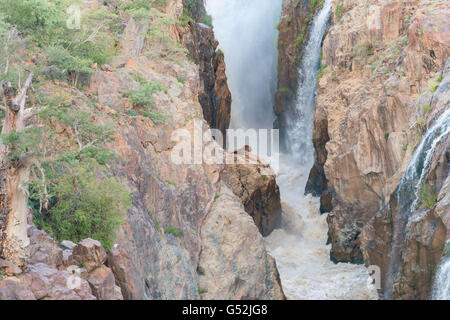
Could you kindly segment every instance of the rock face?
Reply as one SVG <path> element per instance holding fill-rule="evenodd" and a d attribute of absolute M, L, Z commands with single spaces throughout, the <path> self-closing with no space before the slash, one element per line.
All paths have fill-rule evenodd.
<path fill-rule="evenodd" d="M 212 128 L 219 129 L 225 135 L 225 131 L 228 127 L 230 122 L 232 97 L 227 82 L 227 78 L 225 73 L 226 67 L 222 51 L 217 51 L 218 41 L 215 39 L 213 29 L 201 23 L 189 23 L 188 32 L 184 32 L 182 36 L 182 42 L 189 52 L 190 56 L 198 66 L 199 70 L 200 82 L 202 86 L 198 95 L 198 99 L 203 110 L 203 117 Z"/>
<path fill-rule="evenodd" d="M 245 298 L 284 299 L 274 259 L 267 254 L 262 237 L 252 218 L 245 212 L 238 196 L 228 190 L 222 200 L 215 196 L 221 192 L 220 174 L 225 165 L 193 159 L 177 162 L 176 156 L 181 147 L 188 148 L 191 154 L 192 143 L 199 134 L 204 137 L 200 143 L 195 142 L 193 156 L 202 155 L 203 148 L 213 143 L 210 128 L 215 127 L 223 131 L 228 127 L 231 96 L 226 83 L 224 56 L 216 51 L 217 44 L 211 28 L 199 23 L 192 23 L 186 28 L 176 25 L 160 24 L 158 19 L 134 20 L 130 17 L 124 17 L 125 30 L 118 46 L 118 53 L 109 66 L 96 67 L 88 88 L 82 90 L 57 83 L 49 84 L 57 90 L 61 89 L 75 100 L 75 95 L 94 100 L 98 112 L 92 112 L 92 120 L 108 124 L 113 128 L 115 141 L 107 146 L 118 154 L 108 167 L 108 174 L 121 180 L 132 193 L 133 203 L 116 235 L 116 242 L 108 254 L 97 240 L 85 239 L 76 244 L 64 240 L 60 248 L 46 233 L 30 226 L 30 262 L 23 270 L 15 269 L 11 261 L 2 261 L 1 267 L 8 276 L 0 280 L 0 298 L 11 299 L 200 299 L 204 280 L 217 272 L 222 272 L 221 280 L 211 283 L 210 293 L 216 297 L 232 299 Z M 260 164 L 254 169 L 246 168 L 245 178 L 249 183 L 246 200 L 254 213 L 263 216 L 277 206 L 279 194 L 273 177 L 263 178 L 259 170 L 267 166 Z M 154 93 L 148 110 L 160 117 L 148 117 L 122 94 L 123 90 L 138 89 L 144 81 L 160 84 L 164 89 Z M 183 13 L 183 0 L 171 0 L 157 15 L 167 21 L 172 21 Z M 158 28 L 173 41 L 176 50 L 166 47 L 165 41 L 152 41 L 146 32 L 152 28 Z M 216 253 L 223 265 L 210 269 L 209 265 Z M 239 238 L 230 247 L 223 242 L 214 242 L 214 236 L 229 241 Z M 182 42 L 186 45 L 195 64 L 190 61 L 181 46 Z M 270 219 L 262 218 L 260 223 L 272 229 Z M 223 210 L 226 203 L 233 204 L 233 211 Z M 214 219 L 220 213 L 222 223 L 217 225 Z M 230 227 L 227 222 L 230 218 L 238 222 Z M 118 2 L 108 2 L 112 9 Z M 213 205 L 223 204 L 213 212 Z"/>
<path fill-rule="evenodd" d="M 202 227 L 202 245 L 198 267 L 199 277 L 199 289 L 202 299 L 284 299 L 284 294 L 282 290 L 279 275 L 277 271 L 274 259 L 267 254 L 264 248 L 263 239 L 239 201 L 228 187 L 222 185 L 219 190 L 220 195 L 214 203 L 212 209 L 206 217 Z"/>
<path fill-rule="evenodd" d="M 118 154 L 118 161 L 111 169 L 111 174 L 125 181 L 133 193 L 133 203 L 125 218 L 124 225 L 120 228 L 116 242 L 119 246 L 109 253 L 107 263 L 123 293 L 125 299 L 200 299 L 198 267 L 203 243 L 202 232 L 204 221 L 209 214 L 218 192 L 221 172 L 224 166 L 220 164 L 194 163 L 190 161 L 179 163 L 173 161 L 172 156 L 180 146 L 191 147 L 192 140 L 175 139 L 173 134 L 182 130 L 193 139 L 195 133 L 201 133 L 213 126 L 224 130 L 229 124 L 220 117 L 230 116 L 222 107 L 231 103 L 231 96 L 227 92 L 223 58 L 215 53 L 216 44 L 211 28 L 199 23 L 191 23 L 186 29 L 179 26 L 163 30 L 186 45 L 195 64 L 190 62 L 181 50 L 173 58 L 182 63 L 160 57 L 156 59 L 144 52 L 161 51 L 158 45 L 147 40 L 140 55 L 134 57 L 128 56 L 126 51 L 120 52 L 122 56 L 112 64 L 114 72 L 98 70 L 92 79 L 91 92 L 98 97 L 103 116 L 99 121 L 106 121 L 112 115 L 120 115 L 120 120 L 115 122 L 115 141 L 111 146 Z M 159 83 L 169 89 L 154 94 L 152 110 L 168 117 L 164 123 L 155 123 L 150 119 L 140 116 L 123 116 L 123 108 L 133 108 L 127 100 L 117 93 L 125 89 L 136 88 L 140 85 L 132 77 L 137 69 L 146 80 Z M 245 243 L 259 252 L 265 252 L 264 243 L 258 241 Z M 244 235 L 248 228 L 256 228 L 251 218 L 247 217 L 246 223 L 239 224 Z M 246 251 L 239 251 L 234 255 L 222 257 L 229 263 L 245 255 Z M 273 264 L 268 264 L 267 278 L 275 277 L 277 271 Z M 257 269 L 266 265 L 267 259 L 254 260 Z M 175 14 L 182 14 L 178 5 L 181 1 L 176 1 L 176 5 L 171 7 Z M 265 284 L 261 283 L 261 287 L 253 290 L 265 292 Z M 212 142 L 204 140 L 198 147 L 204 147 Z M 210 100 L 212 91 L 216 91 L 216 99 Z M 216 231 L 219 237 L 225 230 L 221 228 Z M 210 108 L 214 100 L 219 109 Z M 216 120 L 207 117 L 213 116 L 216 110 Z M 225 290 L 227 278 L 222 281 Z"/>
<path fill-rule="evenodd" d="M 221 174 L 221 178 L 227 185 L 240 199 L 244 206 L 245 210 L 252 218 L 263 236 L 269 235 L 280 222 L 281 218 L 281 210 L 280 193 L 275 174 L 269 165 L 246 150 L 243 156 L 249 159 L 249 164 L 240 164 L 237 160 L 235 164 L 227 165 L 225 169 Z M 250 163 L 255 162 L 256 165 Z"/>
<path fill-rule="evenodd" d="M 396 189 L 415 148 L 429 124 L 448 106 L 448 88 L 445 67 L 448 58 L 450 38 L 448 17 L 450 9 L 445 1 L 418 1 L 398 2 L 366 1 L 333 1 L 333 22 L 323 42 L 322 75 L 318 84 L 318 95 L 314 124 L 314 143 L 316 150 L 315 166 L 311 172 L 309 184 L 312 191 L 325 187 L 327 211 L 333 210 L 328 219 L 330 241 L 332 245 L 331 258 L 335 261 L 346 261 L 379 265 L 385 277 L 390 267 L 386 259 L 392 244 L 390 238 L 394 232 L 390 226 L 393 218 L 386 206 L 394 203 L 391 196 Z M 422 298 L 427 295 L 438 254 L 442 244 L 442 225 L 435 211 L 431 210 L 423 214 L 423 219 L 408 228 L 403 245 L 405 252 L 401 261 L 401 278 L 408 283 L 403 291 L 395 289 L 392 298 Z M 425 234 L 431 224 L 435 229 L 430 237 L 424 240 Z M 439 189 L 445 181 L 446 173 L 444 179 L 441 174 Z M 394 286 L 400 286 L 400 279 Z M 365 226 L 364 236 L 360 235 Z M 414 265 L 415 257 L 419 264 Z M 361 240 L 364 248 L 361 252 Z"/>
<path fill-rule="evenodd" d="M 125 249 L 118 247 L 119 248 L 114 248 L 109 251 L 107 260 L 107 264 L 112 270 L 114 274 L 116 281 L 120 288 L 122 293 L 125 300 L 137 300 L 140 298 L 140 294 L 135 285 L 139 280 L 138 275 L 134 266 Z"/>
<path fill-rule="evenodd" d="M 274 127 L 280 128 L 282 138 L 285 125 L 285 119 L 290 116 L 296 96 L 298 84 L 298 71 L 303 53 L 303 49 L 307 39 L 312 18 L 319 8 L 321 1 L 316 1 L 316 6 L 313 6 L 312 1 L 284 0 L 282 7 L 282 17 L 279 25 L 278 52 L 278 89 L 275 98 L 274 110 L 279 119 Z"/>
<path fill-rule="evenodd" d="M 74 261 L 79 264 L 82 264 L 87 271 L 90 272 L 103 264 L 106 260 L 107 256 L 105 250 L 99 241 L 87 238 L 81 241 L 73 250 L 72 256 Z"/>

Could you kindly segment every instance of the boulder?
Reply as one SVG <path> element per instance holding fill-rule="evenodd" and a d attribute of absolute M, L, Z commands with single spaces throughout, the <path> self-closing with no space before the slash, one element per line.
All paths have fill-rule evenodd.
<path fill-rule="evenodd" d="M 254 224 L 251 218 L 245 211 L 239 200 L 227 186 L 222 185 L 220 189 L 220 196 L 215 202 L 202 227 L 202 248 L 198 267 L 199 277 L 199 291 L 203 299 L 259 299 L 268 300 L 285 298 L 274 259 L 266 252 L 263 238 Z"/>
<path fill-rule="evenodd" d="M 279 223 L 281 218 L 281 210 L 280 193 L 275 174 L 268 164 L 251 153 L 247 146 L 243 156 L 249 159 L 245 164 L 241 164 L 236 161 L 232 164 L 227 165 L 221 175 L 222 181 L 239 197 L 245 208 L 245 210 L 252 218 L 263 236 L 268 236 Z M 236 157 L 239 157 L 242 150 L 234 152 Z"/>
<path fill-rule="evenodd" d="M 0 258 L 0 270 L 2 274 L 9 276 L 13 276 L 18 275 L 22 273 L 22 270 L 17 266 L 11 262 Z"/>
<path fill-rule="evenodd" d="M 60 247 L 64 250 L 73 250 L 76 246 L 76 244 L 71 241 L 67 240 L 65 240 L 60 243 Z"/>
<path fill-rule="evenodd" d="M 107 264 L 112 270 L 114 274 L 117 284 L 120 286 L 123 297 L 126 300 L 134 300 L 139 299 L 139 293 L 138 289 L 134 285 L 138 279 L 138 276 L 135 268 L 125 249 L 118 247 L 110 250 L 108 254 L 107 260 Z"/>
<path fill-rule="evenodd" d="M 87 271 L 90 272 L 96 268 L 102 265 L 106 260 L 106 252 L 100 242 L 96 240 L 88 238 L 81 241 L 78 244 L 73 250 L 73 260 L 78 264 L 82 264 Z"/>
<path fill-rule="evenodd" d="M 32 264 L 43 263 L 55 267 L 62 265 L 63 261 L 63 250 L 59 248 L 56 242 L 44 231 L 37 229 L 34 225 L 29 227 L 28 232 L 30 238 L 29 255 L 29 263 Z"/>
<path fill-rule="evenodd" d="M 5 279 L 0 279 L 0 300 L 36 300 L 31 290 L 23 283 L 16 277 L 10 277 Z"/>
<path fill-rule="evenodd" d="M 91 272 L 90 272 L 87 280 L 91 288 L 93 293 L 97 298 L 99 300 L 117 300 L 117 292 L 116 288 L 114 275 L 111 269 L 103 265 L 101 265 Z M 119 297 L 122 297 L 121 293 Z M 119 299 L 123 301 L 123 298 Z"/>

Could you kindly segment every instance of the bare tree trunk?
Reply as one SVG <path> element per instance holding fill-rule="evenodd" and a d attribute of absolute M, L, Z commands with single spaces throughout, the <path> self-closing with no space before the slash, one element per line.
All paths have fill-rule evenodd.
<path fill-rule="evenodd" d="M 29 179 L 31 165 L 31 161 L 27 158 L 18 165 L 13 165 L 7 161 L 8 148 L 0 142 L 0 257 L 7 259 L 20 266 L 25 265 L 27 260 L 27 248 L 29 244 L 27 233 L 28 197 L 28 192 L 26 186 Z M 31 73 L 15 98 L 10 84 L 4 91 L 6 99 L 6 115 L 2 131 L 2 134 L 7 134 L 13 131 L 19 132 L 24 129 L 24 115 L 27 91 L 31 84 L 32 80 L 33 74 Z"/>

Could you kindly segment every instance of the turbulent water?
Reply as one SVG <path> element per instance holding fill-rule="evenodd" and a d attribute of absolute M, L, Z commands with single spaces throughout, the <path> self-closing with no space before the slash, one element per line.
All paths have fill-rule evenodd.
<path fill-rule="evenodd" d="M 420 191 L 425 182 L 430 170 L 433 157 L 440 142 L 447 138 L 450 133 L 450 109 L 446 109 L 425 134 L 415 151 L 398 187 L 397 195 L 398 207 L 396 217 L 394 221 L 394 230 L 393 247 L 390 255 L 391 259 L 388 277 L 386 297 L 391 299 L 392 295 L 391 289 L 400 266 L 400 253 L 404 240 L 407 224 L 417 219 L 422 211 L 415 211 L 420 204 Z M 440 274 L 435 278 L 440 279 L 448 279 L 450 274 Z M 450 272 L 450 268 L 440 268 L 440 273 Z M 441 285 L 435 284 L 439 287 Z"/>
<path fill-rule="evenodd" d="M 331 0 L 324 0 L 324 7 L 314 20 L 310 39 L 307 44 L 306 51 L 300 70 L 299 94 L 297 108 L 299 117 L 289 124 L 289 141 L 292 147 L 290 154 L 281 154 L 277 182 L 280 187 L 283 210 L 282 227 L 274 231 L 266 240 L 268 250 L 276 259 L 284 291 L 288 299 L 373 299 L 377 297 L 375 289 L 367 284 L 369 275 L 363 266 L 347 264 L 333 264 L 329 258 L 330 246 L 326 246 L 327 234 L 326 215 L 319 216 L 319 200 L 310 196 L 303 196 L 309 171 L 313 163 L 312 128 L 315 99 L 315 89 L 320 61 L 321 42 L 327 27 L 328 20 L 331 13 Z M 272 109 L 276 84 L 276 67 L 277 53 L 275 45 L 277 38 L 275 26 L 279 21 L 281 13 L 281 0 L 207 0 L 207 10 L 212 15 L 215 34 L 226 57 L 227 73 L 233 98 L 232 113 L 232 126 L 236 128 L 271 128 L 274 118 Z"/>

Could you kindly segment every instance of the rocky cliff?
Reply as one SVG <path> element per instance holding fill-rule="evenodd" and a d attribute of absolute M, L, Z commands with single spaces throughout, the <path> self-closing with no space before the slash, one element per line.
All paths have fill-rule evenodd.
<path fill-rule="evenodd" d="M 331 25 L 323 43 L 322 66 L 319 75 L 317 103 L 315 113 L 313 138 L 316 151 L 315 164 L 308 183 L 313 188 L 323 188 L 322 199 L 323 211 L 332 211 L 328 218 L 329 230 L 329 240 L 332 244 L 331 259 L 335 261 L 345 261 L 378 265 L 382 269 L 383 293 L 392 290 L 387 282 L 390 267 L 389 256 L 393 245 L 392 238 L 395 232 L 395 192 L 414 151 L 427 129 L 448 106 L 448 87 L 445 80 L 447 59 L 449 55 L 450 29 L 448 22 L 449 9 L 447 1 L 365 1 L 333 1 L 333 13 Z M 400 271 L 395 281 L 393 298 L 426 298 L 429 293 L 435 266 L 439 260 L 445 239 L 445 228 L 435 209 L 446 219 L 444 212 L 449 210 L 442 194 L 436 208 L 426 209 L 422 219 L 407 227 L 407 234 L 401 244 L 402 257 L 399 262 Z M 431 182 L 438 192 L 445 183 L 448 172 L 447 161 L 448 139 L 437 154 L 436 162 L 441 164 L 431 179 L 438 182 Z"/>
<path fill-rule="evenodd" d="M 95 240 L 87 239 L 67 249 L 62 242 L 59 247 L 52 238 L 45 234 L 45 244 L 34 245 L 32 236 L 28 262 L 22 269 L 5 260 L 1 260 L 0 297 L 8 299 L 159 299 L 199 299 L 203 298 L 224 299 L 285 299 L 274 259 L 267 254 L 261 233 L 245 209 L 246 202 L 230 191 L 221 178 L 225 165 L 200 162 L 204 148 L 214 143 L 208 128 L 215 127 L 223 130 L 228 127 L 231 96 L 226 83 L 224 58 L 215 51 L 217 45 L 211 29 L 203 24 L 191 21 L 185 26 L 176 20 L 184 14 L 183 1 L 167 1 L 167 6 L 154 8 L 151 16 L 123 14 L 121 24 L 125 26 L 117 45 L 117 53 L 109 65 L 92 66 L 93 73 L 88 87 L 81 88 L 56 81 L 35 88 L 49 95 L 62 93 L 75 108 L 93 108 L 92 118 L 96 123 L 107 124 L 113 129 L 114 139 L 106 144 L 117 155 L 108 166 L 107 174 L 123 181 L 132 194 L 132 203 L 117 234 L 113 247 L 107 253 Z M 265 192 L 276 192 L 271 203 L 276 214 L 280 206 L 278 188 L 270 176 L 270 188 L 259 172 L 250 170 L 248 180 L 241 185 L 247 190 L 259 191 L 259 197 L 266 198 Z M 83 267 L 81 287 L 61 293 L 61 288 L 70 275 L 65 268 L 72 263 Z M 151 85 L 156 89 L 149 94 L 151 110 L 146 111 L 142 103 L 129 93 Z M 173 161 L 173 155 L 182 149 L 195 159 L 180 162 Z M 29 220 L 31 231 L 40 233 Z M 109 10 L 117 9 L 115 2 L 109 4 Z M 100 1 L 95 8 L 105 9 Z M 71 134 L 70 130 L 62 130 L 63 134 Z M 36 255 L 40 257 L 38 262 L 33 260 Z M 181 42 L 187 46 L 187 51 L 181 46 Z"/>
<path fill-rule="evenodd" d="M 278 26 L 279 33 L 278 44 L 278 79 L 277 92 L 275 98 L 274 109 L 277 119 L 275 127 L 281 129 L 281 136 L 283 133 L 286 118 L 292 115 L 293 107 L 297 92 L 299 72 L 298 71 L 302 56 L 304 47 L 307 41 L 313 16 L 323 5 L 322 1 L 311 1 L 305 0 L 301 1 L 295 0 L 284 0 L 282 7 L 282 14 L 280 22 Z"/>

